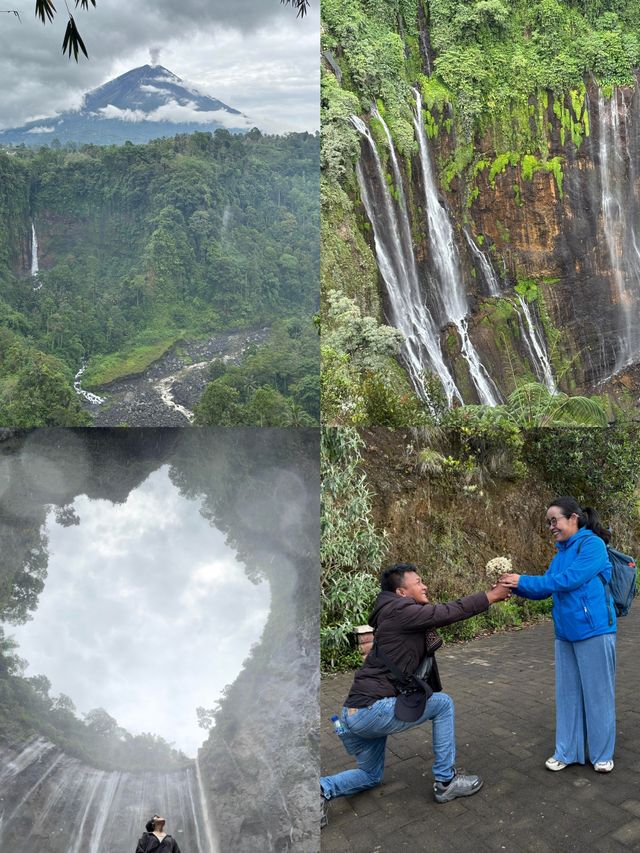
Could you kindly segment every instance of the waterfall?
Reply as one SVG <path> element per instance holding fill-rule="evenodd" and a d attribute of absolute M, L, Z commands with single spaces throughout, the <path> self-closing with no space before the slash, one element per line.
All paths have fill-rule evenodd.
<path fill-rule="evenodd" d="M 34 223 L 32 220 L 32 243 L 31 266 L 31 276 L 37 276 L 39 271 L 38 252 L 38 245 L 36 232 Z"/>
<path fill-rule="evenodd" d="M 86 362 L 83 362 L 82 366 L 75 375 L 73 386 L 77 394 L 85 399 L 90 403 L 95 405 L 99 405 L 105 402 L 106 399 L 85 390 L 81 386 L 81 377 L 86 369 Z"/>
<path fill-rule="evenodd" d="M 463 228 L 463 232 L 473 255 L 479 265 L 489 292 L 489 296 L 496 297 L 501 296 L 501 290 L 500 283 L 491 263 L 477 245 L 467 228 Z"/>
<path fill-rule="evenodd" d="M 557 394 L 558 390 L 554 378 L 543 335 L 538 329 L 526 299 L 516 292 L 525 319 L 526 327 L 523 326 L 524 337 L 536 375 L 545 385 L 551 394 Z"/>
<path fill-rule="evenodd" d="M 636 360 L 640 354 L 640 334 L 637 320 L 640 291 L 640 251 L 635 226 L 635 201 L 633 196 L 636 179 L 634 165 L 628 151 L 627 111 L 622 93 L 616 88 L 608 103 L 600 92 L 598 101 L 600 174 L 603 227 L 611 268 L 613 272 L 614 302 L 620 308 L 619 348 L 617 352 L 613 373 L 618 372 Z"/>
<path fill-rule="evenodd" d="M 144 821 L 155 812 L 164 814 L 167 819 L 167 831 L 175 837 L 184 853 L 219 853 L 201 786 L 199 796 L 195 796 L 194 766 L 167 773 L 146 771 L 142 773 L 93 769 L 40 738 L 18 749 L 0 744 L 0 848 L 15 853 L 30 853 L 34 850 L 45 850 L 49 853 L 104 853 L 133 850 L 144 828 Z"/>
<path fill-rule="evenodd" d="M 351 116 L 352 123 L 368 143 L 375 163 L 375 186 L 370 189 L 359 160 L 356 169 L 362 200 L 368 217 L 373 227 L 376 257 L 379 269 L 386 286 L 391 324 L 402 332 L 405 338 L 402 355 L 414 386 L 421 395 L 426 396 L 422 375 L 426 365 L 434 370 L 442 383 L 449 405 L 456 399 L 462 403 L 462 398 L 443 359 L 437 328 L 422 295 L 411 241 L 408 215 L 401 178 L 396 177 L 400 213 L 398 217 L 385 177 L 375 143 L 366 125 L 358 116 Z M 394 174 L 397 167 L 393 145 L 390 140 L 390 152 Z"/>
<path fill-rule="evenodd" d="M 195 765 L 196 769 L 196 776 L 200 801 L 201 809 L 204 819 L 204 825 L 208 847 L 205 853 L 218 853 L 218 847 L 215 841 L 215 836 L 206 800 L 200 767 L 198 757 L 196 757 Z M 189 792 L 191 797 L 191 788 L 189 785 Z M 192 800 L 192 808 L 193 806 L 193 798 Z"/>
<path fill-rule="evenodd" d="M 500 402 L 500 395 L 482 363 L 469 337 L 466 321 L 469 312 L 452 225 L 445 209 L 438 197 L 437 189 L 431 166 L 424 127 L 420 91 L 413 89 L 416 100 L 414 125 L 418 141 L 423 179 L 428 227 L 428 239 L 438 278 L 438 295 L 446 321 L 455 325 L 461 338 L 461 351 L 469 366 L 470 375 L 482 404 L 494 406 Z"/>

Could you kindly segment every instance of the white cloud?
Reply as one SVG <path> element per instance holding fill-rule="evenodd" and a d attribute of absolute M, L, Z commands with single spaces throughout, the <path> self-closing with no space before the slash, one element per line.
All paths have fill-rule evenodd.
<path fill-rule="evenodd" d="M 36 134 L 41 133 L 47 133 L 54 132 L 56 126 L 37 126 L 29 129 L 28 133 L 32 133 Z"/>
<path fill-rule="evenodd" d="M 217 124 L 229 128 L 249 128 L 253 126 L 249 119 L 241 115 L 231 113 L 223 109 L 212 111 L 199 111 L 194 102 L 189 102 L 185 105 L 179 104 L 175 99 L 149 112 L 141 110 L 121 109 L 111 104 L 98 111 L 101 116 L 108 119 L 117 119 L 135 123 L 144 121 L 178 123 Z"/>

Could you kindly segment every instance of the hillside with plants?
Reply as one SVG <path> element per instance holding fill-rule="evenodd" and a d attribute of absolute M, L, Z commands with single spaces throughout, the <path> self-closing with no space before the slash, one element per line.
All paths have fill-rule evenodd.
<path fill-rule="evenodd" d="M 261 330 L 257 343 L 280 353 L 283 344 L 275 330 L 269 338 L 268 328 L 283 320 L 298 331 L 290 337 L 291 379 L 284 390 L 266 377 L 265 384 L 313 419 L 319 406 L 304 381 L 317 370 L 317 337 L 310 319 L 317 308 L 318 244 L 318 137 L 307 133 L 265 137 L 256 129 L 241 137 L 221 130 L 153 141 L 145 145 L 15 148 L 0 152 L 0 360 L 0 422 L 10 425 L 88 424 L 93 413 L 73 390 L 74 377 L 83 366 L 82 385 L 86 390 L 104 389 L 126 377 L 140 375 L 165 355 L 178 351 L 185 369 L 198 357 L 187 346 L 233 333 L 246 334 L 231 363 L 238 364 L 253 331 Z M 306 343 L 304 364 L 294 366 L 298 338 Z M 54 396 L 58 406 L 46 404 Z M 207 350 L 202 358 L 214 360 Z"/>
<path fill-rule="evenodd" d="M 444 395 L 450 407 L 464 403 L 501 404 L 524 382 L 575 395 L 606 394 L 608 406 L 633 408 L 640 358 L 640 339 L 633 320 L 640 303 L 636 227 L 639 205 L 635 167 L 640 143 L 636 70 L 640 63 L 640 7 L 639 3 L 475 0 L 399 0 L 392 2 L 327 0 L 323 5 L 322 190 L 323 391 L 328 421 L 336 423 L 412 423 L 416 407 L 428 411 L 435 396 Z"/>

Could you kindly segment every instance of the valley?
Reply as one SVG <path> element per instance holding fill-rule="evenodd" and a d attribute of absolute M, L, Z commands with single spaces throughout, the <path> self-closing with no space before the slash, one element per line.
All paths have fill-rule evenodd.
<path fill-rule="evenodd" d="M 193 410 L 211 382 L 206 370 L 191 365 L 228 354 L 223 393 L 234 398 L 234 413 L 221 412 L 222 421 L 278 426 L 293 422 L 317 423 L 319 412 L 319 342 L 311 319 L 318 306 L 317 280 L 319 260 L 318 135 L 264 136 L 256 129 L 241 135 L 220 128 L 214 133 L 198 132 L 152 141 L 144 145 L 80 146 L 0 149 L 0 283 L 0 424 L 16 426 L 131 425 L 189 425 Z M 254 378 L 242 375 L 239 350 L 247 344 L 264 350 Z M 217 406 L 208 404 L 204 424 L 217 424 Z M 235 342 L 235 332 L 246 339 Z"/>

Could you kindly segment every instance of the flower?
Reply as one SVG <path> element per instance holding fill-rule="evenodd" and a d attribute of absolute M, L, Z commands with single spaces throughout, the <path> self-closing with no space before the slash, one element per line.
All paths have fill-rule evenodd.
<path fill-rule="evenodd" d="M 485 569 L 486 576 L 492 584 L 497 582 L 502 575 L 513 571 L 511 559 L 507 557 L 495 557 L 487 562 Z"/>

